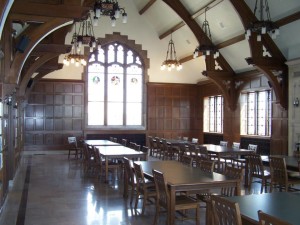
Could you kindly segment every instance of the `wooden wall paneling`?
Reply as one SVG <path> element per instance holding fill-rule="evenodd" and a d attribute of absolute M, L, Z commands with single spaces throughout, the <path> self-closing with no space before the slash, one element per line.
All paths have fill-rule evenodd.
<path fill-rule="evenodd" d="M 54 119 L 50 118 L 52 119 L 45 119 L 45 130 L 48 131 L 54 131 Z"/>
<path fill-rule="evenodd" d="M 28 104 L 25 113 L 25 131 L 26 135 L 25 142 L 25 149 L 27 148 L 43 150 L 60 149 L 65 149 L 66 140 L 68 136 L 82 137 L 83 133 L 84 116 L 83 112 L 84 106 L 84 84 L 82 81 L 62 80 L 40 80 L 33 88 L 29 98 Z"/>

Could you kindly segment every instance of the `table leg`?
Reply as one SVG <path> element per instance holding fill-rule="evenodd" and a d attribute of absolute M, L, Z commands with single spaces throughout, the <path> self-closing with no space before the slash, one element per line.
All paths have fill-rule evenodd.
<path fill-rule="evenodd" d="M 247 187 L 248 187 L 249 183 L 249 179 L 248 181 L 249 177 L 249 164 L 248 166 L 249 162 L 248 164 L 248 159 L 246 159 L 245 166 L 245 177 L 244 186 Z"/>
<path fill-rule="evenodd" d="M 175 190 L 172 189 L 172 186 L 170 189 L 170 209 L 168 221 L 168 225 L 174 225 L 175 223 L 175 207 L 176 201 L 175 197 L 176 199 L 176 194 Z"/>
<path fill-rule="evenodd" d="M 108 157 L 106 157 L 105 160 L 105 183 L 109 182 L 108 181 Z"/>

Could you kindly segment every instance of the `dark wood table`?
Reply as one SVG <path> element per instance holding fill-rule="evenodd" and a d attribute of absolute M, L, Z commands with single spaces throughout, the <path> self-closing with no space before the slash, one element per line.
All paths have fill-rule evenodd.
<path fill-rule="evenodd" d="M 121 144 L 107 140 L 84 140 L 84 141 L 87 145 L 98 146 L 121 146 Z"/>
<path fill-rule="evenodd" d="M 168 186 L 170 194 L 170 204 L 171 208 L 170 210 L 169 225 L 175 224 L 175 202 L 176 192 L 185 191 L 189 191 L 205 189 L 219 188 L 229 186 L 233 186 L 237 187 L 237 195 L 240 195 L 240 184 L 239 180 L 235 180 L 218 173 L 206 173 L 202 171 L 198 168 L 186 166 L 177 161 L 141 161 L 136 163 L 141 163 L 145 176 L 149 179 L 153 179 L 152 171 L 153 169 L 163 172 L 166 179 Z"/>
<path fill-rule="evenodd" d="M 105 182 L 109 181 L 108 180 L 109 160 L 112 159 L 119 159 L 125 157 L 129 158 L 130 159 L 137 159 L 135 158 L 145 159 L 146 157 L 146 153 L 141 151 L 137 151 L 133 149 L 120 145 L 118 146 L 96 146 L 96 148 L 99 152 L 100 156 L 104 158 L 105 160 Z"/>
<path fill-rule="evenodd" d="M 237 202 L 239 205 L 243 222 L 243 224 L 258 224 L 259 218 L 258 220 L 258 215 L 257 211 L 260 210 L 264 211 L 264 212 L 277 217 L 294 225 L 300 225 L 300 215 L 299 211 L 300 207 L 300 193 L 282 192 L 274 192 L 272 193 L 260 194 L 256 194 L 241 196 L 225 197 L 235 202 Z"/>
<path fill-rule="evenodd" d="M 218 169 L 220 170 L 221 157 L 236 156 L 245 156 L 254 153 L 254 151 L 252 150 L 245 149 L 241 149 L 223 146 L 211 144 L 204 144 L 200 146 L 205 146 L 210 154 L 212 154 L 216 155 L 217 159 Z M 248 186 L 248 176 L 249 172 L 248 167 L 248 163 L 246 159 L 245 178 L 245 186 Z"/>

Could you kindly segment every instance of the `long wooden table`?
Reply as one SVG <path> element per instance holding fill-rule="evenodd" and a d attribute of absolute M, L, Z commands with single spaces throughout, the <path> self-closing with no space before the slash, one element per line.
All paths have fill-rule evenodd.
<path fill-rule="evenodd" d="M 211 144 L 204 144 L 200 146 L 205 146 L 210 154 L 214 154 L 217 158 L 217 163 L 219 171 L 220 171 L 220 167 L 221 159 L 223 157 L 233 156 L 232 157 L 236 156 L 240 157 L 241 156 L 245 156 L 254 153 L 254 151 L 252 150 L 245 149 L 241 149 L 223 146 Z M 245 186 L 248 186 L 248 178 L 249 172 L 248 167 L 248 163 L 246 160 L 245 177 L 244 177 L 245 182 Z"/>
<path fill-rule="evenodd" d="M 101 158 L 102 156 L 105 160 L 105 182 L 109 181 L 108 180 L 109 160 L 114 159 L 119 159 L 125 157 L 132 159 L 141 158 L 143 159 L 146 158 L 146 153 L 145 153 L 141 151 L 137 151 L 133 149 L 120 145 L 119 146 L 115 145 L 112 146 L 96 146 L 96 148 L 99 152 Z"/>
<path fill-rule="evenodd" d="M 294 225 L 300 225 L 300 215 L 299 211 L 300 205 L 300 193 L 280 192 L 272 192 L 274 193 L 257 194 L 241 196 L 225 197 L 235 202 L 237 202 L 239 205 L 243 222 L 243 224 L 258 224 L 259 218 L 258 220 L 258 215 L 257 211 L 260 210 L 264 211 L 264 212 L 277 217 Z"/>
<path fill-rule="evenodd" d="M 95 146 L 121 146 L 121 144 L 107 140 L 84 140 L 85 144 Z"/>
<path fill-rule="evenodd" d="M 153 179 L 152 170 L 154 169 L 159 171 L 163 173 L 166 179 L 168 186 L 170 194 L 170 215 L 169 219 L 168 224 L 171 225 L 175 224 L 175 202 L 176 192 L 185 191 L 199 190 L 204 189 L 219 188 L 229 186 L 233 186 L 237 187 L 237 195 L 240 195 L 240 184 L 239 180 L 235 180 L 218 173 L 206 173 L 202 171 L 198 168 L 192 167 L 188 167 L 184 165 L 177 161 L 138 161 L 142 166 L 145 176 L 149 179 Z"/>

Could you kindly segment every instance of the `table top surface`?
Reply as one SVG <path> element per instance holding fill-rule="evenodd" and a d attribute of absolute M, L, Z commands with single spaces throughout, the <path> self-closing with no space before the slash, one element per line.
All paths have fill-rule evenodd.
<path fill-rule="evenodd" d="M 146 154 L 145 153 L 141 151 L 137 151 L 133 149 L 120 145 L 118 146 L 96 146 L 96 150 L 97 148 L 100 154 L 100 155 L 107 156 L 119 156 L 134 155 L 138 156 L 142 155 Z"/>
<path fill-rule="evenodd" d="M 177 161 L 137 161 L 137 163 L 141 164 L 143 169 L 144 174 L 148 177 L 153 177 L 152 173 L 152 169 L 154 169 L 164 173 L 166 179 L 169 185 L 198 185 L 212 183 L 216 184 L 221 183 L 225 183 L 232 179 L 225 176 L 221 174 L 213 172 L 214 173 L 207 173 L 202 171 L 198 168 L 192 167 L 187 166 Z"/>
<path fill-rule="evenodd" d="M 242 217 L 252 222 L 258 221 L 258 215 L 257 211 L 261 210 L 268 214 L 275 216 L 294 225 L 300 224 L 300 215 L 299 211 L 300 205 L 300 193 L 280 192 L 273 192 L 275 193 L 257 194 L 239 196 L 225 197 L 239 204 L 240 209 Z"/>
<path fill-rule="evenodd" d="M 84 140 L 85 143 L 89 145 L 98 146 L 112 146 L 116 145 L 117 146 L 121 145 L 121 144 L 107 140 Z"/>
<path fill-rule="evenodd" d="M 211 144 L 203 144 L 200 146 L 205 146 L 209 152 L 220 153 L 232 152 L 235 153 L 241 153 L 245 154 L 254 152 L 253 150 L 243 149 L 229 147 L 217 145 Z"/>

